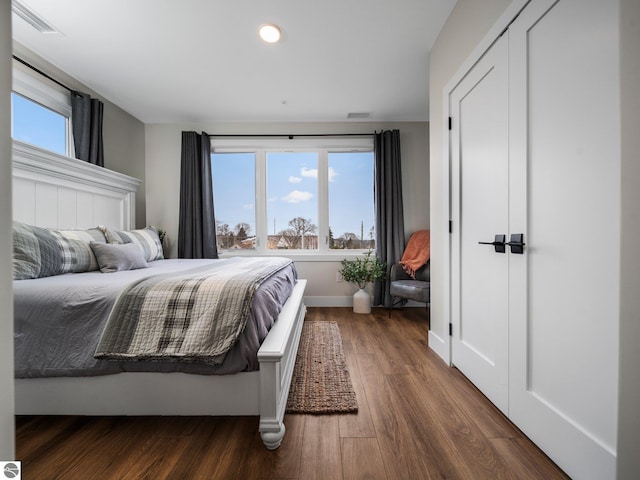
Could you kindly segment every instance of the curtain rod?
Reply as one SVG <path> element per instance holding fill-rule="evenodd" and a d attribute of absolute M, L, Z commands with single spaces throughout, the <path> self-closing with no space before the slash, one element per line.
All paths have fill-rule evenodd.
<path fill-rule="evenodd" d="M 211 138 L 219 137 L 230 138 L 244 137 L 245 138 L 272 138 L 279 137 L 277 138 L 285 137 L 289 139 L 293 139 L 296 137 L 329 137 L 352 136 L 358 136 L 362 137 L 375 135 L 375 131 L 374 133 L 349 133 L 327 134 L 209 134 L 208 136 Z"/>
<path fill-rule="evenodd" d="M 71 92 L 75 90 L 57 80 L 53 78 L 36 67 L 23 60 L 15 55 L 12 55 L 13 59 L 19 62 L 48 79 L 60 86 Z"/>

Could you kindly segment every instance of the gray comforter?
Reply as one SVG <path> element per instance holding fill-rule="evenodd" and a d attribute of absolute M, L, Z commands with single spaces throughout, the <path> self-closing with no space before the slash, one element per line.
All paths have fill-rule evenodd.
<path fill-rule="evenodd" d="M 184 271 L 216 263 L 233 263 L 235 259 L 215 260 L 178 260 L 151 261 L 150 268 L 106 274 L 98 272 L 81 273 L 14 282 L 15 358 L 15 374 L 17 378 L 56 376 L 89 376 L 116 373 L 124 371 L 154 371 L 171 372 L 178 371 L 201 374 L 227 374 L 258 369 L 256 353 L 293 288 L 297 275 L 293 263 L 262 282 L 253 298 L 246 326 L 226 355 L 222 364 L 217 366 L 195 363 L 101 360 L 93 357 L 108 317 L 120 293 L 127 285 L 154 274 L 164 274 L 175 271 Z"/>
<path fill-rule="evenodd" d="M 111 313 L 96 352 L 95 358 L 123 360 L 146 360 L 196 362 L 219 365 L 245 328 L 254 294 L 264 280 L 292 263 L 289 259 L 277 257 L 233 258 L 190 270 L 149 277 L 133 283 L 126 287 L 120 295 Z"/>

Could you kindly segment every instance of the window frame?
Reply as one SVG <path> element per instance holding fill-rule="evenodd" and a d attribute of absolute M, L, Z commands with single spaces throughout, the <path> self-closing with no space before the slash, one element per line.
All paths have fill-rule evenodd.
<path fill-rule="evenodd" d="M 329 153 L 340 152 L 373 152 L 374 146 L 372 136 L 357 136 L 345 138 L 337 137 L 299 138 L 288 139 L 282 138 L 211 138 L 211 153 L 253 153 L 255 157 L 255 212 L 256 248 L 251 250 L 219 250 L 219 257 L 242 256 L 281 256 L 306 261 L 336 261 L 346 258 L 354 258 L 364 255 L 369 249 L 329 249 L 329 177 L 328 173 Z M 314 152 L 318 154 L 318 234 L 318 249 L 313 250 L 293 249 L 267 249 L 268 222 L 267 215 L 267 153 L 290 153 L 292 152 Z"/>
<path fill-rule="evenodd" d="M 42 79 L 14 66 L 12 73 L 12 93 L 15 93 L 33 102 L 51 110 L 61 115 L 65 118 L 65 153 L 63 156 L 75 158 L 75 150 L 74 146 L 71 120 L 72 114 L 70 94 L 66 89 L 42 80 Z M 19 142 L 27 148 L 32 147 L 34 152 L 41 151 L 45 151 L 58 155 L 62 155 L 34 144 L 19 140 L 13 139 L 14 142 Z M 11 132 L 13 132 L 13 109 L 11 115 Z"/>

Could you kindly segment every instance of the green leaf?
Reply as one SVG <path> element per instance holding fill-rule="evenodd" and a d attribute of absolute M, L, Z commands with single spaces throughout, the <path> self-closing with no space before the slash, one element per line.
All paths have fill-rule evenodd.
<path fill-rule="evenodd" d="M 359 257 L 354 260 L 343 259 L 341 262 L 342 267 L 339 272 L 344 280 L 351 283 L 357 284 L 360 288 L 364 288 L 367 284 L 386 277 L 386 263 L 380 261 L 375 257 L 371 258 L 373 251 L 369 250 L 364 257 Z"/>

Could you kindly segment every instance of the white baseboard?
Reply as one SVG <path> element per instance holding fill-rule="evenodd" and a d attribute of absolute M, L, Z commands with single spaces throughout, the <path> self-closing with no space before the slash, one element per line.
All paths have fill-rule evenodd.
<path fill-rule="evenodd" d="M 431 329 L 428 334 L 428 342 L 429 348 L 433 350 L 447 365 L 450 365 L 449 353 L 449 349 L 445 343 L 449 341 L 449 339 L 446 340 L 437 334 Z"/>
<path fill-rule="evenodd" d="M 304 304 L 308 307 L 353 307 L 353 300 L 352 296 L 304 296 Z M 409 301 L 404 307 L 409 308 L 426 308 L 426 304 L 412 301 Z"/>
<path fill-rule="evenodd" d="M 352 296 L 304 296 L 304 304 L 308 307 L 353 307 L 353 300 Z"/>

